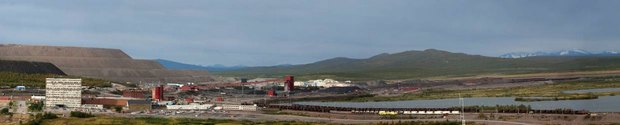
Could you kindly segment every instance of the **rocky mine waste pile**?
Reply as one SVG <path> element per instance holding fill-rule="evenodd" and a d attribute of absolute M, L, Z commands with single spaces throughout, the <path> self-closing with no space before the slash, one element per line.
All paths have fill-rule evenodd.
<path fill-rule="evenodd" d="M 151 60 L 137 60 L 132 58 L 121 50 L 117 49 L 92 48 L 76 47 L 42 46 L 5 44 L 0 46 L 0 60 L 26 61 L 30 61 L 34 64 L 42 66 L 44 65 L 48 68 L 32 69 L 29 70 L 58 74 L 63 72 L 69 75 L 103 79 L 120 82 L 143 82 L 166 81 L 170 82 L 179 81 L 179 82 L 188 81 L 200 82 L 213 81 L 207 71 L 185 71 L 165 69 L 162 65 L 155 61 Z M 54 71 L 52 67 L 46 65 L 46 62 L 54 65 L 62 71 Z"/>
<path fill-rule="evenodd" d="M 50 63 L 42 62 L 38 62 L 20 61 L 0 60 L 0 71 L 5 72 L 27 73 L 32 73 L 51 74 L 66 75 L 64 72 L 54 65 Z"/>

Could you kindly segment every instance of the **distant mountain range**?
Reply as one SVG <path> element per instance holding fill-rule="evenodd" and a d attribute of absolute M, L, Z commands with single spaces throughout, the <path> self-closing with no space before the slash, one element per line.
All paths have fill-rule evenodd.
<path fill-rule="evenodd" d="M 198 70 L 217 71 L 223 71 L 236 70 L 244 68 L 246 68 L 246 66 L 240 66 L 242 65 L 236 66 L 227 66 L 219 64 L 207 66 L 196 65 L 183 63 L 172 61 L 170 60 L 160 59 L 155 60 L 158 62 L 166 68 L 168 69 L 185 70 Z"/>
<path fill-rule="evenodd" d="M 284 75 L 294 75 L 302 79 L 331 78 L 342 80 L 366 80 L 389 79 L 401 79 L 422 78 L 442 76 L 469 76 L 483 74 L 501 74 L 524 73 L 570 71 L 593 70 L 601 70 L 620 69 L 620 56 L 553 56 L 522 58 L 501 58 L 450 52 L 432 49 L 421 51 L 408 51 L 391 54 L 384 53 L 365 59 L 356 59 L 341 57 L 320 61 L 314 63 L 288 66 L 249 67 L 236 70 L 222 71 L 213 73 L 226 76 L 247 77 L 280 77 Z M 574 54 L 575 55 L 582 52 L 575 51 L 559 52 L 560 55 Z"/>
<path fill-rule="evenodd" d="M 551 52 L 520 52 L 508 53 L 500 56 L 498 57 L 505 58 L 523 58 L 527 57 L 546 56 L 620 56 L 620 52 L 614 51 L 593 52 L 591 52 L 584 50 L 576 49 L 572 49 L 574 50 L 566 50 Z"/>

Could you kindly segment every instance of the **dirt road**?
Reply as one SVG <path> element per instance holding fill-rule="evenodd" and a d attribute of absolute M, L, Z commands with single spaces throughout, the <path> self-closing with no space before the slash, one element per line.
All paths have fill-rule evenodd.
<path fill-rule="evenodd" d="M 16 109 L 15 113 L 21 114 L 25 114 L 28 113 L 28 106 L 26 102 L 27 101 L 14 101 L 16 102 L 15 107 L 16 105 Z"/>
<path fill-rule="evenodd" d="M 441 119 L 404 119 L 392 120 L 386 119 L 382 120 L 370 119 L 367 120 L 351 119 L 327 118 L 323 117 L 313 117 L 290 115 L 277 115 L 263 114 L 256 112 L 230 112 L 226 113 L 218 113 L 196 114 L 179 114 L 171 116 L 165 116 L 149 114 L 143 115 L 120 115 L 126 117 L 163 117 L 186 118 L 213 119 L 222 119 L 239 120 L 262 121 L 295 121 L 312 122 L 325 123 L 348 124 L 370 124 L 391 122 L 395 122 L 418 121 L 461 121 L 458 119 L 453 118 Z M 507 121 L 485 120 L 466 120 L 489 125 L 536 125 L 530 123 Z M 119 116 L 118 114 L 114 116 Z"/>

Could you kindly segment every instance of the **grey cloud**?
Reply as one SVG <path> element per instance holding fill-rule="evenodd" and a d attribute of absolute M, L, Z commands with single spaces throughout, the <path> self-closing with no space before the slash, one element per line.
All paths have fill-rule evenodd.
<path fill-rule="evenodd" d="M 0 1 L 0 42 L 8 42 L 15 43 L 118 48 L 124 50 L 134 57 L 150 59 L 162 58 L 197 64 L 256 65 L 271 65 L 289 63 L 296 64 L 312 62 L 333 57 L 342 57 L 364 58 L 380 53 L 433 48 L 457 52 L 495 56 L 508 52 L 519 51 L 557 50 L 561 49 L 580 48 L 591 50 L 620 50 L 614 45 L 620 38 L 620 7 L 620 1 L 598 0 L 587 1 L 573 0 L 551 0 L 545 1 L 531 0 L 484 0 L 480 1 L 452 0 L 384 0 L 380 1 L 364 0 L 307 0 L 291 1 L 277 0 L 267 1 L 261 0 L 165 1 L 161 0 L 133 1 L 108 0 L 110 1 Z"/>

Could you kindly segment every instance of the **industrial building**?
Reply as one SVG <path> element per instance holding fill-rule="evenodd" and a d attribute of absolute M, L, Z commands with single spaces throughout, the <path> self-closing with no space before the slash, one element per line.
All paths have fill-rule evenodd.
<path fill-rule="evenodd" d="M 40 96 L 35 95 L 31 96 L 31 99 L 34 101 L 40 101 L 45 100 L 45 96 Z"/>
<path fill-rule="evenodd" d="M 31 99 L 30 96 L 0 96 L 0 107 L 4 107 L 8 106 L 10 102 L 15 101 L 23 101 Z"/>
<path fill-rule="evenodd" d="M 97 109 L 101 110 L 105 108 L 104 107 L 103 105 L 93 104 L 83 104 L 81 108 L 86 109 Z"/>
<path fill-rule="evenodd" d="M 185 86 L 181 86 L 179 89 L 179 90 L 184 91 L 197 91 L 200 89 L 196 86 L 190 85 L 183 85 Z"/>
<path fill-rule="evenodd" d="M 284 88 L 285 90 L 283 91 L 288 92 L 293 91 L 294 87 L 294 77 L 292 76 L 285 76 Z"/>
<path fill-rule="evenodd" d="M 213 104 L 201 104 L 203 105 L 195 104 L 192 104 L 188 105 L 166 105 L 166 109 L 173 110 L 207 110 L 214 106 Z"/>
<path fill-rule="evenodd" d="M 164 87 L 160 85 L 161 86 L 156 86 L 156 87 L 152 89 L 152 99 L 156 101 L 164 101 Z"/>
<path fill-rule="evenodd" d="M 127 103 L 126 107 L 127 107 L 129 111 L 147 111 L 152 109 L 152 105 L 150 101 L 142 100 L 128 100 Z"/>
<path fill-rule="evenodd" d="M 81 107 L 81 85 L 82 79 L 77 79 L 57 78 L 46 78 L 46 84 L 45 107 L 60 107 L 73 108 L 77 108 Z"/>
<path fill-rule="evenodd" d="M 120 107 L 124 107 L 126 106 L 128 101 L 131 100 L 138 100 L 135 98 L 115 97 L 97 97 L 95 98 L 83 98 L 82 100 L 82 104 L 91 104 L 102 105 L 107 107 L 111 107 L 115 106 Z"/>
<path fill-rule="evenodd" d="M 224 104 L 226 105 L 217 106 L 219 107 L 218 109 L 230 111 L 256 111 L 258 110 L 258 106 L 254 105 L 238 105 Z"/>
<path fill-rule="evenodd" d="M 145 98 L 145 93 L 149 93 L 148 92 L 137 90 L 127 90 L 123 91 L 123 93 L 122 97 L 138 98 Z"/>
<path fill-rule="evenodd" d="M 321 87 L 325 88 L 336 87 L 345 87 L 354 86 L 351 84 L 351 81 L 340 82 L 332 79 L 319 79 L 317 80 L 301 81 L 294 82 L 294 86 L 311 87 Z"/>

